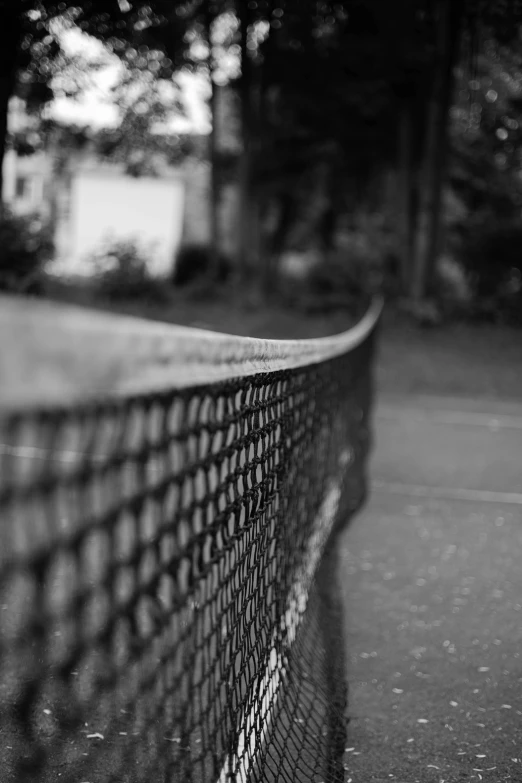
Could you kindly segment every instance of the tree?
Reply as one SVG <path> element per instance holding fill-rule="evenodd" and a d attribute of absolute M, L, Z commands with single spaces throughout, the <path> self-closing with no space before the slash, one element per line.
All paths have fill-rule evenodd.
<path fill-rule="evenodd" d="M 68 18 L 66 4 L 45 2 L 41 0 L 20 0 L 16 2 L 9 0 L 0 0 L 0 14 L 2 22 L 0 26 L 0 200 L 2 191 L 3 180 L 1 171 L 6 148 L 8 113 L 10 100 L 18 91 L 30 105 L 41 105 L 52 98 L 50 83 L 55 72 L 54 68 L 62 53 L 57 33 L 61 20 L 65 24 Z"/>
<path fill-rule="evenodd" d="M 418 217 L 409 292 L 412 299 L 418 303 L 430 294 L 436 261 L 443 242 L 442 237 L 443 228 L 441 206 L 442 187 L 448 176 L 447 166 L 448 156 L 449 114 L 455 81 L 455 72 L 459 59 L 463 37 L 467 35 L 472 68 L 477 57 L 477 44 L 480 39 L 482 26 L 489 26 L 494 37 L 505 43 L 517 37 L 522 19 L 522 4 L 517 0 L 479 0 L 475 2 L 468 0 L 436 0 L 433 5 L 436 36 L 436 46 L 432 74 L 430 81 L 431 88 L 424 134 L 424 151 L 420 176 Z"/>
<path fill-rule="evenodd" d="M 220 261 L 221 236 L 219 218 L 220 180 L 219 174 L 220 160 L 218 145 L 218 88 L 216 80 L 218 67 L 217 48 L 215 29 L 219 22 L 229 11 L 230 3 L 223 0 L 194 0 L 190 2 L 173 2 L 169 0 L 151 0 L 146 24 L 141 29 L 139 39 L 139 51 L 148 54 L 147 64 L 154 55 L 154 62 L 161 62 L 164 76 L 168 73 L 170 78 L 182 69 L 190 69 L 204 74 L 208 77 L 210 96 L 211 129 L 208 141 L 208 158 L 210 165 L 210 180 L 208 209 L 210 224 L 210 261 L 213 273 L 217 274 Z"/>
<path fill-rule="evenodd" d="M 119 111 L 119 124 L 114 128 L 108 128 L 91 134 L 96 152 L 102 157 L 124 166 L 127 173 L 133 176 L 157 176 L 165 165 L 176 165 L 191 151 L 186 139 L 179 134 L 174 134 L 169 127 L 175 118 L 184 117 L 185 110 L 179 88 L 173 80 L 158 79 L 149 70 L 125 69 L 119 81 L 112 89 L 113 100 Z M 151 55 L 151 61 L 155 62 L 158 58 Z"/>
<path fill-rule="evenodd" d="M 254 170 L 258 188 L 267 200 L 276 203 L 276 216 L 268 265 L 273 268 L 275 255 L 280 252 L 299 216 L 306 214 L 306 222 L 318 235 L 324 254 L 329 254 L 343 215 L 364 199 L 367 187 L 379 171 L 390 166 L 395 156 L 394 128 L 397 114 L 397 90 L 410 76 L 407 69 L 427 69 L 420 59 L 421 40 L 407 62 L 402 53 L 404 13 L 399 14 L 395 29 L 393 13 L 384 14 L 382 3 L 322 3 L 309 1 L 303 14 L 303 3 L 290 2 L 273 4 L 270 30 L 260 47 L 261 97 L 260 125 L 264 129 Z M 397 36 L 390 39 L 390 27 Z M 412 31 L 410 49 L 415 38 Z"/>
<path fill-rule="evenodd" d="M 509 38 L 511 23 L 522 18 L 518 0 L 473 3 L 467 0 L 402 0 L 397 5 L 375 0 L 262 0 L 251 2 L 228 0 L 89 0 L 82 3 L 21 0 L 17 5 L 0 0 L 5 22 L 0 36 L 4 36 L 0 65 L 0 121 L 5 122 L 8 99 L 21 85 L 41 102 L 49 96 L 60 55 L 60 27 L 73 24 L 101 40 L 125 61 L 131 72 L 155 80 L 169 80 L 184 67 L 207 72 L 213 88 L 222 50 L 237 51 L 240 74 L 232 84 L 239 97 L 241 122 L 239 260 L 242 267 L 250 270 L 261 255 L 265 258 L 265 280 L 270 280 L 279 255 L 299 223 L 317 240 L 325 257 L 331 252 L 347 212 L 369 200 L 369 184 L 381 181 L 390 169 L 397 170 L 400 196 L 398 250 L 403 259 L 403 283 L 412 297 L 422 299 L 429 291 L 430 277 L 438 250 L 441 227 L 441 191 L 447 153 L 447 121 L 454 71 L 463 31 L 476 29 L 482 19 L 494 25 L 497 37 Z M 214 128 L 209 140 L 209 157 L 212 161 L 211 210 L 213 246 L 219 246 L 217 207 L 219 195 L 216 90 L 210 89 Z M 149 134 L 150 126 L 165 108 L 152 101 L 141 115 L 129 110 L 123 120 L 119 143 Z M 215 34 L 219 21 L 225 19 L 229 29 L 227 42 L 218 44 Z M 261 253 L 260 226 L 272 224 L 267 233 Z"/>
<path fill-rule="evenodd" d="M 17 60 L 18 50 L 22 35 L 22 21 L 17 9 L 10 3 L 4 2 L 0 7 L 2 18 L 2 24 L 0 28 L 0 209 L 2 209 L 3 177 L 2 167 L 6 149 L 8 112 L 9 101 L 14 92 L 17 75 Z"/>
<path fill-rule="evenodd" d="M 474 306 L 488 316 L 516 318 L 520 324 L 520 288 L 517 281 L 521 279 L 522 230 L 520 226 L 520 212 L 522 205 L 522 107 L 519 78 L 522 61 L 522 47 L 520 37 L 507 44 L 500 44 L 489 29 L 483 29 L 479 44 L 473 74 L 463 65 L 457 69 L 456 98 L 451 114 L 450 137 L 450 184 L 463 206 L 459 216 L 449 216 L 451 249 L 465 269 L 473 298 Z"/>
<path fill-rule="evenodd" d="M 414 265 L 412 269 L 410 295 L 414 302 L 420 302 L 428 295 L 436 260 L 440 250 L 441 240 L 441 198 L 447 155 L 446 145 L 449 121 L 449 111 L 452 99 L 454 80 L 454 69 L 458 58 L 464 8 L 463 4 L 454 0 L 441 0 L 437 6 L 434 20 L 435 30 L 435 54 L 433 66 L 433 75 L 427 111 L 424 158 L 422 166 L 418 221 L 414 249 Z"/>
<path fill-rule="evenodd" d="M 469 210 L 482 217 L 511 218 L 517 215 L 522 205 L 521 151 L 522 147 L 522 103 L 520 97 L 519 74 L 522 67 L 522 45 L 519 39 L 508 45 L 500 45 L 491 34 L 491 30 L 484 30 L 474 72 L 471 76 L 467 68 L 461 66 L 457 71 L 456 97 L 452 112 L 450 128 L 451 160 L 450 183 Z"/>

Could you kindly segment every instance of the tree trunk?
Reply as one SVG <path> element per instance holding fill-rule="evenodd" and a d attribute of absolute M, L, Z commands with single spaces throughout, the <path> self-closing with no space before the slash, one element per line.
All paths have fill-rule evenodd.
<path fill-rule="evenodd" d="M 219 210 L 220 200 L 220 187 L 218 167 L 217 92 L 216 86 L 214 81 L 211 76 L 211 97 L 210 102 L 212 122 L 212 128 L 209 137 L 210 184 L 209 213 L 210 211 L 210 262 L 212 274 L 217 277 L 219 273 L 221 244 Z"/>
<path fill-rule="evenodd" d="M 251 106 L 252 74 L 252 63 L 248 51 L 248 35 L 250 19 L 250 14 L 247 3 L 242 0 L 238 0 L 237 9 L 240 26 L 241 73 L 240 80 L 240 130 L 242 146 L 239 169 L 238 255 L 237 262 L 240 277 L 246 280 L 252 272 L 253 263 L 252 254 L 252 238 L 251 234 L 253 221 L 252 164 L 252 147 L 253 135 Z"/>
<path fill-rule="evenodd" d="M 57 128 L 53 127 L 48 130 L 46 135 L 44 148 L 46 157 L 48 161 L 44 183 L 44 203 L 47 209 L 46 218 L 53 235 L 55 243 L 58 234 L 59 220 L 59 189 L 64 180 L 62 159 L 63 155 L 63 147 L 60 142 L 60 135 Z"/>
<path fill-rule="evenodd" d="M 437 21 L 436 48 L 437 52 L 432 90 L 428 106 L 424 164 L 421 183 L 418 222 L 416 233 L 412 273 L 410 280 L 410 295 L 414 302 L 420 302 L 428 295 L 437 258 L 441 233 L 442 191 L 447 153 L 447 140 L 448 118 L 453 86 L 453 70 L 457 53 L 461 19 L 461 4 L 447 0 L 443 0 L 439 8 L 439 17 Z"/>
<path fill-rule="evenodd" d="M 406 293 L 408 289 L 408 282 L 411 278 L 414 233 L 413 218 L 413 119 L 411 103 L 405 102 L 400 110 L 398 136 L 398 191 L 397 195 L 399 219 L 398 224 L 398 230 L 399 238 L 398 245 L 401 281 L 401 290 Z"/>
<path fill-rule="evenodd" d="M 16 74 L 17 58 L 21 35 L 21 28 L 19 10 L 15 7 L 3 9 L 0 27 L 0 217 L 2 216 L 4 204 L 3 197 L 4 186 L 3 167 L 7 143 L 9 102 L 13 95 L 16 82 Z"/>
<path fill-rule="evenodd" d="M 0 218 L 2 218 L 4 209 L 4 174 L 3 167 L 6 150 L 8 126 L 8 116 L 9 102 L 11 95 L 11 83 L 9 78 L 0 75 Z"/>
<path fill-rule="evenodd" d="M 332 201 L 323 212 L 319 222 L 318 233 L 321 251 L 324 263 L 328 262 L 336 243 L 336 235 L 339 215 L 335 203 Z"/>
<path fill-rule="evenodd" d="M 263 288 L 265 295 L 269 295 L 274 289 L 279 263 L 284 250 L 287 239 L 296 218 L 297 210 L 296 202 L 291 193 L 285 193 L 279 198 L 277 221 L 268 245 L 267 251 L 263 268 Z"/>
<path fill-rule="evenodd" d="M 262 168 L 263 154 L 271 156 L 271 116 L 272 110 L 271 103 L 272 97 L 270 89 L 274 50 L 274 28 L 270 27 L 265 38 L 262 49 L 262 63 L 257 66 L 257 73 L 255 117 L 256 131 L 253 151 L 252 182 L 252 197 L 256 204 L 257 216 L 257 225 L 256 238 L 257 256 L 256 261 L 259 267 L 265 295 L 269 296 L 275 285 L 278 276 L 279 256 L 273 256 L 273 236 L 270 230 L 272 209 L 274 202 L 273 189 L 263 179 Z"/>
<path fill-rule="evenodd" d="M 210 265 L 209 276 L 218 279 L 219 273 L 221 242 L 219 213 L 220 191 L 218 164 L 219 132 L 218 92 L 214 77 L 215 67 L 212 27 L 215 20 L 215 15 L 212 0 L 207 0 L 206 9 L 206 28 L 208 48 L 208 67 L 210 86 L 210 100 L 211 130 L 209 136 L 209 162 L 210 166 L 209 181 L 209 217 L 210 227 L 209 258 Z"/>
<path fill-rule="evenodd" d="M 325 193 L 325 204 L 320 216 L 318 223 L 317 232 L 320 249 L 324 263 L 328 262 L 337 244 L 337 237 L 341 208 L 341 190 L 336 159 L 334 158 L 330 163 L 326 172 Z"/>

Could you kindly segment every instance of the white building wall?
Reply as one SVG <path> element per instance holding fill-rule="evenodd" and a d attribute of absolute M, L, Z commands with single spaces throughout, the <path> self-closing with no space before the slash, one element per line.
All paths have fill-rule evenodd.
<path fill-rule="evenodd" d="M 117 240 L 135 240 L 146 250 L 151 262 L 150 268 L 154 274 L 167 275 L 172 271 L 176 251 L 182 239 L 184 204 L 184 182 L 182 177 L 158 178 L 132 178 L 113 171 L 101 169 L 76 172 L 73 176 L 70 195 L 69 213 L 66 217 L 67 226 L 62 226 L 58 264 L 63 271 L 72 274 L 88 274 L 90 270 L 88 258 L 107 242 Z"/>

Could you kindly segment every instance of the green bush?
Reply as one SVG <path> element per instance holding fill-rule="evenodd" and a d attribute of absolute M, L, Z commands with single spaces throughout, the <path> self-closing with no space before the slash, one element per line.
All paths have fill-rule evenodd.
<path fill-rule="evenodd" d="M 52 259 L 54 252 L 54 246 L 51 229 L 43 223 L 38 216 L 16 216 L 4 207 L 2 216 L 0 220 L 0 290 L 18 293 L 41 293 L 44 286 L 44 277 L 46 264 Z"/>
<path fill-rule="evenodd" d="M 320 298 L 339 298 L 356 296 L 366 291 L 369 287 L 370 270 L 366 259 L 348 255 L 340 251 L 330 254 L 328 259 L 319 262 L 311 270 L 308 277 L 309 284 L 313 292 Z"/>
<path fill-rule="evenodd" d="M 449 253 L 445 253 L 438 258 L 432 282 L 432 289 L 433 299 L 437 304 L 439 311 L 446 317 L 468 317 L 472 298 L 470 282 L 462 264 Z"/>
<path fill-rule="evenodd" d="M 213 282 L 225 282 L 230 278 L 231 266 L 229 261 L 222 253 L 218 253 L 218 264 L 217 269 L 212 269 L 212 258 L 209 246 L 202 244 L 191 244 L 181 248 L 177 255 L 173 278 L 174 285 L 181 287 L 194 282 L 207 280 Z"/>
<path fill-rule="evenodd" d="M 318 254 L 316 263 L 311 267 L 306 279 L 306 295 L 308 308 L 325 311 L 344 308 L 359 309 L 360 302 L 367 303 L 372 296 L 378 293 L 390 293 L 395 275 L 395 262 L 392 245 L 387 234 L 381 225 L 360 225 L 339 238 L 337 248 L 321 258 Z"/>
<path fill-rule="evenodd" d="M 463 227 L 461 237 L 459 255 L 469 281 L 472 301 L 471 312 L 477 317 L 488 320 L 522 324 L 522 224 L 518 221 L 488 221 L 481 224 L 477 220 Z"/>
<path fill-rule="evenodd" d="M 97 293 L 110 301 L 124 301 L 133 300 L 165 302 L 168 298 L 169 288 L 162 279 L 156 278 L 150 273 L 150 261 L 144 249 L 135 240 L 117 240 L 105 244 L 89 258 L 94 270 L 94 288 Z"/>

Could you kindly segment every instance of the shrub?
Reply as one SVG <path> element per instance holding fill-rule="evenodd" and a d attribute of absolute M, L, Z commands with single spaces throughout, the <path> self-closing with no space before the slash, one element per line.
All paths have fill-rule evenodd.
<path fill-rule="evenodd" d="M 212 269 L 212 258 L 211 251 L 208 245 L 197 244 L 183 246 L 177 254 L 173 277 L 173 281 L 176 286 L 184 286 L 193 282 L 206 280 L 220 283 L 225 282 L 229 279 L 231 272 L 231 265 L 228 259 L 220 252 L 218 256 L 218 269 Z"/>
<path fill-rule="evenodd" d="M 381 228 L 376 226 L 374 231 L 364 224 L 338 238 L 337 248 L 324 256 L 317 254 L 316 263 L 312 265 L 307 275 L 305 289 L 305 299 L 308 309 L 322 310 L 343 309 L 358 310 L 360 305 L 367 303 L 370 297 L 377 293 L 387 292 L 394 277 L 392 248 L 387 236 Z"/>
<path fill-rule="evenodd" d="M 317 263 L 312 269 L 308 278 L 310 286 L 319 297 L 356 296 L 365 288 L 365 264 L 362 259 L 348 255 L 340 251 L 336 251 L 326 259 Z"/>
<path fill-rule="evenodd" d="M 472 313 L 483 318 L 522 324 L 522 224 L 513 221 L 499 222 L 486 222 L 481 225 L 477 221 L 464 226 L 460 246 L 460 258 L 470 285 L 472 300 Z"/>
<path fill-rule="evenodd" d="M 134 240 L 118 240 L 111 243 L 107 243 L 92 255 L 89 260 L 93 266 L 95 275 L 94 282 L 94 287 L 97 293 L 112 301 L 132 300 L 165 301 L 168 296 L 168 289 L 165 285 L 165 281 L 154 277 L 151 273 L 149 259 L 143 248 Z"/>
<path fill-rule="evenodd" d="M 54 248 L 51 228 L 43 223 L 38 216 L 16 216 L 5 207 L 0 222 L 0 290 L 21 293 L 40 293 L 44 286 L 44 276 L 46 264 L 53 258 Z"/>
<path fill-rule="evenodd" d="M 438 259 L 432 284 L 433 296 L 440 310 L 446 317 L 451 316 L 468 315 L 471 301 L 471 290 L 469 280 L 462 264 L 449 253 L 444 253 Z"/>

